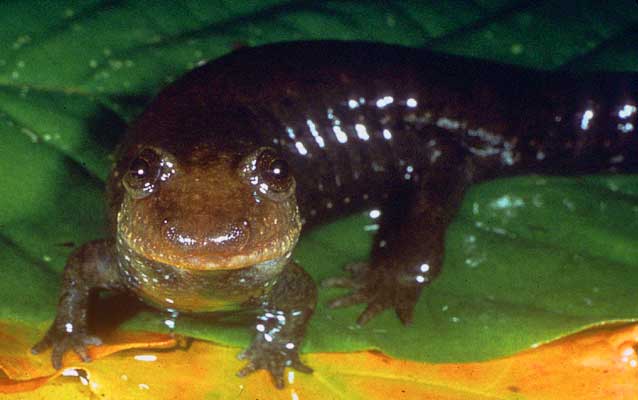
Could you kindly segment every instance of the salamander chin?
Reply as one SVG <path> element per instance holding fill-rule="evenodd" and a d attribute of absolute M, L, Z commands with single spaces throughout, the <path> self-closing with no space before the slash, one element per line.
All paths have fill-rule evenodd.
<path fill-rule="evenodd" d="M 290 251 L 279 257 L 237 269 L 223 268 L 206 270 L 170 265 L 155 259 L 148 258 L 132 249 L 121 237 L 117 242 L 119 270 L 122 280 L 131 291 L 146 302 L 158 308 L 184 312 L 206 312 L 237 309 L 271 291 L 291 255 Z"/>

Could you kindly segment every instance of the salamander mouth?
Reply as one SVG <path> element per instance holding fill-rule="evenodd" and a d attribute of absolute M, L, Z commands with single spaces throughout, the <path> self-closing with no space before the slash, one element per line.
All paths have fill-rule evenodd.
<path fill-rule="evenodd" d="M 299 234 L 296 229 L 283 236 L 269 242 L 251 246 L 253 250 L 236 254 L 215 254 L 208 252 L 184 252 L 182 248 L 174 249 L 165 247 L 159 248 L 153 244 L 134 238 L 124 229 L 118 229 L 118 245 L 122 248 L 127 248 L 139 255 L 149 260 L 181 269 L 206 271 L 211 270 L 233 270 L 253 267 L 277 262 L 290 255 L 296 244 Z"/>

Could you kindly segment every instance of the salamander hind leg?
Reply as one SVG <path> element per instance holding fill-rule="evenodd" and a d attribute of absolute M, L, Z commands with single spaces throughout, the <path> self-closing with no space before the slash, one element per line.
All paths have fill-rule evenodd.
<path fill-rule="evenodd" d="M 472 180 L 473 172 L 469 158 L 459 146 L 452 142 L 441 148 L 434 149 L 442 154 L 437 160 L 418 171 L 419 181 L 412 186 L 398 189 L 388 200 L 382 209 L 380 228 L 376 236 L 370 261 L 347 266 L 348 277 L 331 278 L 323 282 L 323 286 L 348 288 L 352 292 L 330 302 L 329 307 L 343 307 L 359 304 L 368 305 L 356 321 L 361 326 L 385 309 L 393 309 L 404 324 L 409 324 L 412 320 L 415 306 L 422 291 L 439 273 L 443 264 L 445 236 L 447 228 L 457 211 L 466 188 Z"/>
<path fill-rule="evenodd" d="M 405 222 L 398 226 L 387 218 L 386 226 L 382 226 L 376 238 L 370 262 L 350 264 L 345 267 L 349 277 L 332 278 L 323 282 L 323 286 L 349 288 L 351 292 L 330 302 L 329 306 L 333 308 L 343 307 L 359 304 L 368 304 L 357 320 L 358 325 L 364 325 L 372 318 L 386 309 L 394 309 L 402 323 L 409 324 L 412 320 L 414 308 L 420 296 L 422 289 L 436 277 L 441 269 L 444 251 L 445 226 L 433 222 L 427 227 L 420 221 Z"/>

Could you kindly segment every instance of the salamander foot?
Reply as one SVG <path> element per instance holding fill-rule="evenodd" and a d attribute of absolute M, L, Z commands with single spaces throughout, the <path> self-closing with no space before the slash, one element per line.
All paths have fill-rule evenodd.
<path fill-rule="evenodd" d="M 374 317 L 386 309 L 393 308 L 403 324 L 407 325 L 411 323 L 415 306 L 418 300 L 422 287 L 421 282 L 414 280 L 409 280 L 399 271 L 386 269 L 382 267 L 371 268 L 369 263 L 356 263 L 346 265 L 345 269 L 351 277 L 344 277 L 330 278 L 322 282 L 322 286 L 329 287 L 347 288 L 351 290 L 350 294 L 334 299 L 328 304 L 330 308 L 339 308 L 359 304 L 368 304 L 357 320 L 357 325 L 364 325 Z"/>
<path fill-rule="evenodd" d="M 278 340 L 267 341 L 263 336 L 258 335 L 247 349 L 238 355 L 238 359 L 243 360 L 249 360 L 248 364 L 237 373 L 237 376 L 243 377 L 259 369 L 264 369 L 269 371 L 275 385 L 279 389 L 284 388 L 284 371 L 286 367 L 291 367 L 303 373 L 313 373 L 312 369 L 300 361 L 297 346 L 292 342 L 284 343 Z"/>

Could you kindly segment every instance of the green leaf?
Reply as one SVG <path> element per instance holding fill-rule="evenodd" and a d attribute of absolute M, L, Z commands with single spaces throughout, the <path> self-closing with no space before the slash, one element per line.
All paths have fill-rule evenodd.
<path fill-rule="evenodd" d="M 33 1 L 5 2 L 0 5 L 0 177 L 0 261 L 4 277 L 0 282 L 0 320 L 12 319 L 46 325 L 54 316 L 60 272 L 72 247 L 106 234 L 102 190 L 111 161 L 109 157 L 128 122 L 159 89 L 192 67 L 225 54 L 238 44 L 254 45 L 283 40 L 330 38 L 385 41 L 546 69 L 637 70 L 638 8 L 635 3 L 524 1 L 372 2 L 310 1 L 54 2 L 45 6 Z M 343 292 L 321 289 L 319 306 L 308 333 L 305 351 L 348 351 L 375 348 L 395 356 L 426 361 L 464 361 L 503 356 L 590 326 L 612 321 L 634 321 L 638 315 L 635 287 L 638 282 L 638 176 L 601 176 L 577 178 L 545 178 L 532 176 L 491 182 L 472 188 L 448 234 L 444 273 L 423 293 L 413 326 L 404 329 L 389 311 L 362 328 L 353 325 L 361 306 L 343 310 L 326 310 L 325 302 Z M 343 264 L 365 259 L 371 243 L 373 222 L 363 213 L 314 231 L 301 241 L 294 255 L 317 280 L 341 274 Z M 177 332 L 243 347 L 250 338 L 250 325 L 223 318 L 179 317 Z M 144 312 L 124 327 L 164 330 L 162 314 Z"/>

